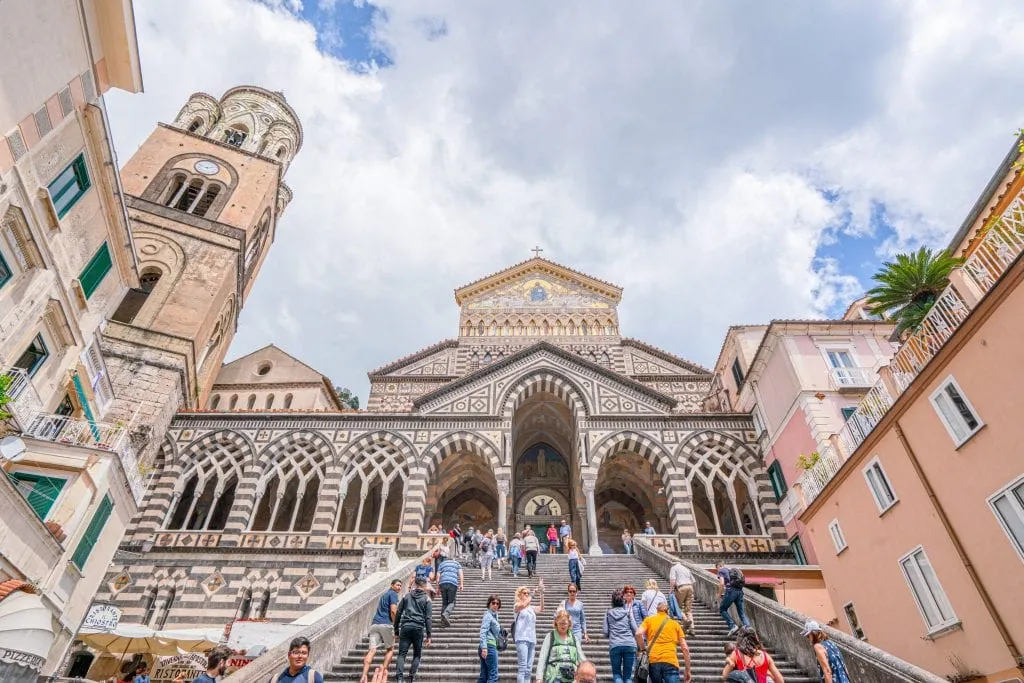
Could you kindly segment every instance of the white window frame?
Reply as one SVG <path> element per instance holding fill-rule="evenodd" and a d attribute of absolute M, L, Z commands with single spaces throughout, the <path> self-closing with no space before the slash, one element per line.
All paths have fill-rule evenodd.
<path fill-rule="evenodd" d="M 996 507 L 996 501 L 1004 497 L 1008 498 L 1011 506 L 1022 522 L 1024 522 L 1024 506 L 1013 493 L 1014 489 L 1024 485 L 1024 475 L 1022 475 L 989 497 L 987 501 L 1000 526 L 1008 538 L 1011 544 L 1024 562 L 1024 538 L 1018 540 L 1014 535 L 1000 512 Z"/>
<path fill-rule="evenodd" d="M 859 623 L 859 615 L 857 615 L 855 605 L 853 601 L 850 601 L 843 605 L 843 611 L 853 637 L 863 641 L 867 641 L 866 633 L 862 626 L 855 626 L 850 617 L 850 613 L 846 610 L 850 609 Z M 857 634 L 858 629 L 861 633 L 861 635 Z"/>
<path fill-rule="evenodd" d="M 879 514 L 882 515 L 894 506 L 899 500 L 891 481 L 884 469 L 877 455 L 861 470 L 866 482 L 866 483 L 879 510 Z M 882 499 L 879 494 L 880 493 L 872 483 L 868 473 L 873 470 L 884 481 L 889 491 L 892 496 L 892 500 L 886 504 Z"/>
<path fill-rule="evenodd" d="M 953 376 L 949 375 L 932 393 L 929 398 L 931 405 L 956 446 L 959 447 L 969 440 L 986 425 L 979 413 L 970 401 L 965 393 Z M 976 427 L 971 431 L 965 422 L 962 427 L 969 432 L 962 437 L 958 435 L 955 429 L 949 422 L 936 401 L 936 397 L 942 394 L 948 399 L 948 395 L 944 392 L 949 385 L 953 386 L 978 423 Z"/>
<path fill-rule="evenodd" d="M 815 343 L 823 360 L 829 378 L 835 378 L 835 370 L 844 368 L 837 368 L 831 364 L 828 354 L 830 352 L 846 352 L 854 365 L 844 369 L 854 370 L 854 371 L 863 367 L 862 362 L 857 353 L 853 341 L 828 339 L 829 340 L 817 340 L 816 338 Z M 850 373 L 850 382 L 846 383 L 840 382 L 841 386 L 854 386 L 854 374 Z"/>
<path fill-rule="evenodd" d="M 65 481 L 58 496 L 53 502 L 47 513 L 46 518 L 42 520 L 45 523 L 59 508 L 65 500 L 72 485 L 77 478 L 77 475 L 64 471 L 59 471 L 44 469 L 40 467 L 31 465 L 23 465 L 19 463 L 11 467 L 6 473 L 8 475 L 10 483 L 17 488 L 16 483 L 11 479 L 16 473 L 21 473 L 54 479 L 61 479 Z M 27 497 L 23 497 L 27 504 Z"/>
<path fill-rule="evenodd" d="M 833 519 L 828 525 L 828 529 L 837 555 L 838 555 L 848 548 L 848 545 L 838 519 Z"/>
<path fill-rule="evenodd" d="M 114 394 L 104 360 L 95 338 L 80 355 L 80 359 L 87 372 L 88 379 L 93 393 L 94 400 L 97 410 L 96 418 L 102 418 L 114 401 Z"/>
<path fill-rule="evenodd" d="M 957 616 L 949 599 L 943 588 L 935 570 L 922 545 L 918 545 L 898 560 L 899 567 L 905 579 L 912 598 L 928 630 L 927 635 L 931 636 L 947 630 L 959 623 Z M 927 593 L 933 594 L 935 588 L 948 607 L 951 617 L 937 624 L 930 624 L 926 611 L 919 598 L 919 592 L 916 588 L 905 564 L 908 560 L 912 560 L 919 552 L 932 568 L 936 584 L 934 587 L 927 584 L 927 580 L 922 573 L 919 578 L 926 583 L 922 588 L 927 589 Z M 935 607 L 937 612 L 941 612 L 941 606 L 936 602 Z M 915 562 L 914 569 L 920 573 Z"/>
<path fill-rule="evenodd" d="M 766 431 L 766 426 L 760 414 L 757 406 L 755 405 L 751 411 L 752 419 L 755 429 L 757 438 Z"/>

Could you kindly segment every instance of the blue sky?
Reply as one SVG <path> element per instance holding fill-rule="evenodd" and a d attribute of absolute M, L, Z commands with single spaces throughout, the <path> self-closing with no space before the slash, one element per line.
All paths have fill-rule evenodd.
<path fill-rule="evenodd" d="M 883 257 L 921 245 L 944 248 L 1010 146 L 1024 118 L 1024 71 L 1005 66 L 1024 62 L 1024 5 L 993 0 L 797 1 L 780 5 L 727 0 L 711 3 L 522 0 L 504 4 L 440 0 L 218 0 L 135 0 L 146 94 L 109 96 L 116 145 L 124 162 L 158 122 L 171 120 L 192 91 L 218 95 L 236 84 L 251 83 L 284 92 L 303 123 L 305 143 L 285 177 L 295 195 L 243 313 L 230 358 L 272 342 L 365 396 L 367 371 L 456 334 L 458 317 L 452 289 L 529 257 L 534 243 L 551 259 L 623 287 L 622 332 L 703 364 L 712 364 L 728 325 L 837 315 L 865 289 Z"/>

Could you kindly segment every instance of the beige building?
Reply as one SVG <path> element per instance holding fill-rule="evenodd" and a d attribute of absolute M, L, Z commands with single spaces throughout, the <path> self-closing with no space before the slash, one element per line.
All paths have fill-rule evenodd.
<path fill-rule="evenodd" d="M 142 498 L 142 481 L 123 426 L 109 420 L 114 395 L 98 340 L 106 318 L 127 290 L 139 283 L 102 94 L 112 87 L 138 93 L 142 86 L 131 3 L 118 1 L 11 0 L 0 3 L 0 363 L 5 369 L 6 394 L 13 399 L 5 407 L 21 437 L 9 434 L 0 452 L 0 680 L 27 681 L 57 669 L 84 617 L 119 540 Z"/>
<path fill-rule="evenodd" d="M 1024 265 L 1019 257 L 1024 248 L 1024 179 L 1015 165 L 1019 158 L 1015 147 L 995 175 L 951 244 L 950 251 L 967 259 L 917 331 L 907 339 L 848 421 L 843 440 L 850 444 L 839 467 L 824 466 L 814 473 L 825 486 L 803 491 L 807 509 L 800 516 L 814 541 L 835 609 L 848 615 L 842 628 L 910 662 L 956 681 L 1018 681 L 1024 678 L 1024 590 L 1024 460 L 1020 453 L 1024 405 L 1019 386 L 1024 334 Z"/>
<path fill-rule="evenodd" d="M 286 410 L 306 412 L 339 412 L 345 409 L 341 404 L 329 379 L 310 367 L 271 344 L 223 366 L 214 381 L 206 407 L 212 411 L 279 411 Z"/>

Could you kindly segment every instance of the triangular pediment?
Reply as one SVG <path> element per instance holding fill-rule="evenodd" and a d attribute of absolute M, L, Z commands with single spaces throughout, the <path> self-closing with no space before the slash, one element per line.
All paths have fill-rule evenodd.
<path fill-rule="evenodd" d="M 697 364 L 642 342 L 632 339 L 623 339 L 622 343 L 625 352 L 629 357 L 629 374 L 642 376 L 657 375 L 709 375 L 711 371 Z"/>
<path fill-rule="evenodd" d="M 215 380 L 214 385 L 253 384 L 290 384 L 322 383 L 325 378 L 321 373 L 271 343 L 264 347 L 223 365 Z"/>
<path fill-rule="evenodd" d="M 509 395 L 522 382 L 529 382 L 536 377 L 554 378 L 561 386 L 569 387 L 588 415 L 667 415 L 672 413 L 676 400 L 641 383 L 625 377 L 546 342 L 540 342 L 420 397 L 414 402 L 414 411 L 422 414 L 481 415 L 501 416 L 504 412 Z"/>
<path fill-rule="evenodd" d="M 621 299 L 622 290 L 617 286 L 589 276 L 543 258 L 533 258 L 461 287 L 455 291 L 456 303 L 466 308 L 523 308 L 560 306 L 566 308 L 613 308 Z"/>

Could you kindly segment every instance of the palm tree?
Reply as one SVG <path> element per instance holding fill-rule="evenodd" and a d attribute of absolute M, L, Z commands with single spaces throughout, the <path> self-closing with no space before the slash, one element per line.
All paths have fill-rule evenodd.
<path fill-rule="evenodd" d="M 896 335 L 900 336 L 919 327 L 930 309 L 948 284 L 950 273 L 962 263 L 962 259 L 954 258 L 946 250 L 933 251 L 922 246 L 918 251 L 907 254 L 897 254 L 894 262 L 883 263 L 882 268 L 872 278 L 879 284 L 867 292 L 868 302 L 874 312 L 883 314 L 897 322 Z"/>

